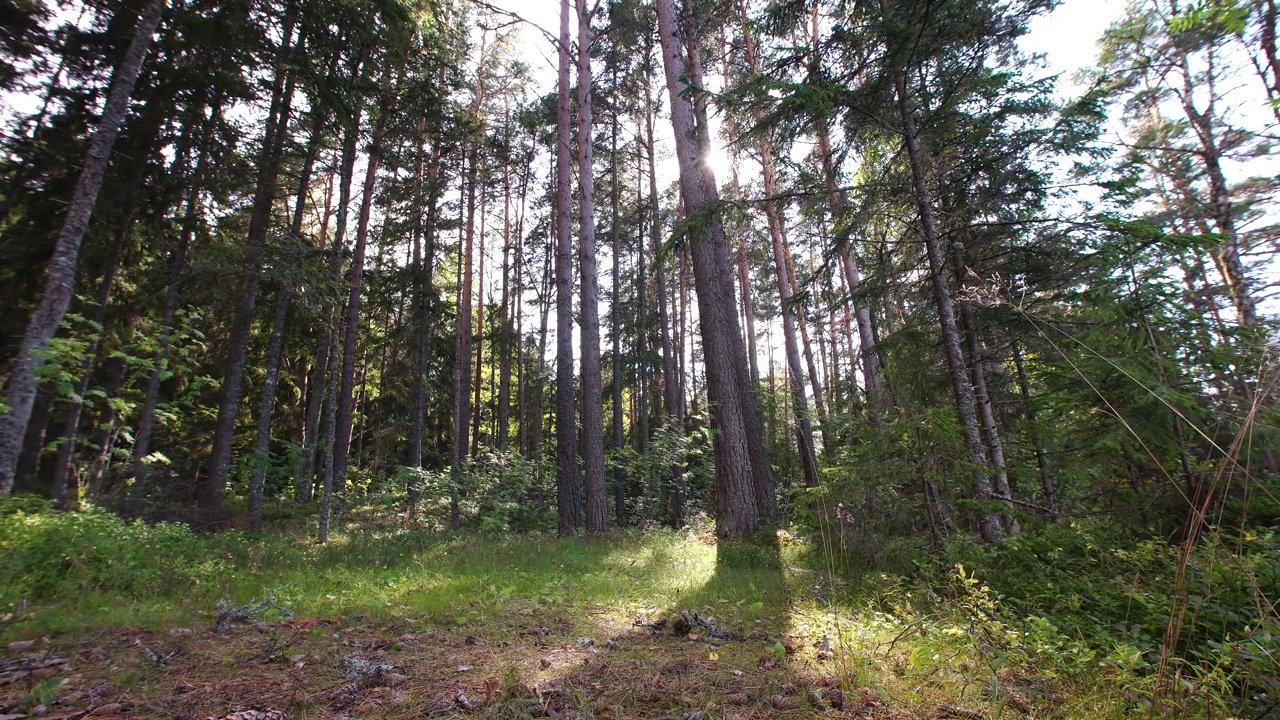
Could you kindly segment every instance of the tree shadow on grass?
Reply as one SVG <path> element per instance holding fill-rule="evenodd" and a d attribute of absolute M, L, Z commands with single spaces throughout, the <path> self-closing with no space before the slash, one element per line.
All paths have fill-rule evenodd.
<path fill-rule="evenodd" d="M 809 667 L 810 651 L 799 648 L 790 636 L 792 607 L 786 564 L 776 535 L 745 541 L 722 541 L 717 544 L 714 570 L 703 584 L 680 593 L 660 614 L 638 618 L 634 626 L 614 636 L 599 653 L 577 657 L 566 672 L 546 671 L 531 686 L 558 713 L 579 718 L 631 717 L 636 718 L 800 718 L 821 715 L 818 674 Z"/>

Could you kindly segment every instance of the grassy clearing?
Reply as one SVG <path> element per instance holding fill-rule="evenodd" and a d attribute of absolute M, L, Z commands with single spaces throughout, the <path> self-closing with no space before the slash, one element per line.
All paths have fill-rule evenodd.
<path fill-rule="evenodd" d="M 129 525 L 100 512 L 65 515 L 11 512 L 0 519 L 0 599 L 11 610 L 0 640 L 11 644 L 0 677 L 0 713 L 30 713 L 43 704 L 48 717 L 71 718 L 94 707 L 96 716 L 217 718 L 239 708 L 280 709 L 294 718 L 531 717 L 623 718 L 734 717 L 964 717 L 969 710 L 987 717 L 1087 718 L 1120 717 L 1142 707 L 1144 676 L 1071 640 L 1041 619 L 1013 618 L 985 582 L 958 574 L 947 588 L 925 590 L 889 576 L 834 572 L 810 544 L 783 532 L 770 542 L 716 545 L 706 531 L 621 533 L 598 539 L 441 534 L 399 529 L 399 519 L 353 516 L 335 542 L 320 548 L 301 534 L 193 536 L 178 527 Z M 274 602 L 223 634 L 214 633 L 216 610 L 270 597 Z M 393 666 L 376 677 L 361 677 L 342 670 L 350 657 Z M 680 626 L 681 610 L 716 618 L 710 626 Z"/>

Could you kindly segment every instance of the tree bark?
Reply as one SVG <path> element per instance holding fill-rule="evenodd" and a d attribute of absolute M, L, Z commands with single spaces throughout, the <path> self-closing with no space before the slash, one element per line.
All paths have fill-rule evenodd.
<path fill-rule="evenodd" d="M 283 51 L 291 47 L 294 27 L 298 12 L 297 3 L 291 3 L 284 20 L 284 33 L 281 45 L 282 55 L 278 60 L 275 86 L 260 158 L 253 203 L 246 240 L 247 257 L 243 291 L 240 296 L 229 338 L 227 366 L 223 380 L 209 463 L 209 472 L 201 489 L 202 501 L 210 509 L 215 524 L 225 520 L 225 490 L 232 452 L 236 418 L 239 410 L 244 370 L 250 340 L 264 246 L 266 240 L 292 104 L 294 69 L 284 62 Z"/>
<path fill-rule="evenodd" d="M 336 419 L 336 445 L 334 449 L 334 492 L 341 503 L 345 501 L 347 472 L 354 418 L 355 369 L 365 261 L 371 212 L 381 156 L 387 116 L 390 112 L 392 97 L 384 96 L 371 137 L 353 251 L 344 324 L 341 383 Z M 384 78 L 384 84 L 391 79 Z"/>
<path fill-rule="evenodd" d="M 556 429 L 557 433 L 557 498 L 558 532 L 562 535 L 572 534 L 582 525 L 582 518 L 579 497 L 581 491 L 577 465 L 576 411 L 572 340 L 572 274 L 570 135 L 570 0 L 561 0 L 556 128 L 555 204 L 556 252 L 555 260 L 557 323 Z"/>
<path fill-rule="evenodd" d="M 578 30 L 578 72 L 577 95 L 579 112 L 577 138 L 580 206 L 579 229 L 579 267 L 581 282 L 581 336 L 582 412 L 581 416 L 583 476 L 586 530 L 591 533 L 602 533 L 607 527 L 607 495 L 603 443 L 603 410 L 600 348 L 598 276 L 596 262 L 593 149 L 593 82 L 590 62 L 591 30 L 587 0 L 577 0 Z"/>
<path fill-rule="evenodd" d="M 993 497 L 989 467 L 978 424 L 973 389 L 968 377 L 961 348 L 960 337 L 946 277 L 946 266 L 933 205 L 933 198 L 928 186 L 924 166 L 924 159 L 902 70 L 896 67 L 893 72 L 902 129 L 912 176 L 912 181 L 929 267 L 935 303 L 939 316 L 943 352 L 948 370 L 964 441 L 974 468 L 974 497 L 980 502 L 990 501 Z M 998 540 L 1003 531 L 999 514 L 984 508 L 979 513 L 979 533 L 984 541 L 991 542 Z"/>
<path fill-rule="evenodd" d="M 56 333 L 73 297 L 80 246 L 92 215 L 113 148 L 126 114 L 143 61 L 149 50 L 164 6 L 164 0 L 148 0 L 137 22 L 129 48 L 114 72 L 105 107 L 93 137 L 69 204 L 66 218 L 55 245 L 40 303 L 30 319 L 9 375 L 6 402 L 8 410 L 0 419 L 0 494 L 9 494 L 12 490 L 16 466 L 36 396 L 36 372 L 43 363 L 42 353 Z"/>
<path fill-rule="evenodd" d="M 715 436 L 713 442 L 716 461 L 716 530 L 719 537 L 740 537 L 752 535 L 758 530 L 760 510 L 757 498 L 757 480 L 749 446 L 752 405 L 747 384 L 747 360 L 745 356 L 719 208 L 719 198 L 714 176 L 705 161 L 708 129 L 698 127 L 690 94 L 702 94 L 701 79 L 695 63 L 685 64 L 682 54 L 674 0 L 657 0 L 657 14 L 662 57 L 667 80 L 682 195 L 687 213 L 697 227 L 690 239 L 706 365 L 707 387 Z"/>
<path fill-rule="evenodd" d="M 97 329 L 95 338 L 86 351 L 72 399 L 66 411 L 61 443 L 58 448 L 51 485 L 51 494 L 56 506 L 63 509 L 75 508 L 79 501 L 79 492 L 72 492 L 71 467 L 79 431 L 80 419 L 84 405 L 84 398 L 92 378 L 92 373 L 105 331 L 106 308 L 124 247 L 133 223 L 132 197 L 131 205 L 117 234 L 107 266 L 100 283 L 90 321 Z"/>

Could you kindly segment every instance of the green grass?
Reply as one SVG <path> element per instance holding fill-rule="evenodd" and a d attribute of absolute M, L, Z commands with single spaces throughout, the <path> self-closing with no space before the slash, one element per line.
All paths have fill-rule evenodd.
<path fill-rule="evenodd" d="M 0 603 L 12 607 L 25 597 L 29 615 L 5 634 L 13 637 L 115 626 L 164 627 L 188 624 L 223 600 L 239 604 L 271 594 L 300 616 L 335 617 L 350 615 L 391 618 L 408 617 L 427 624 L 465 623 L 521 604 L 567 606 L 597 604 L 628 611 L 690 603 L 723 605 L 745 617 L 752 607 L 777 606 L 786 596 L 780 567 L 752 568 L 726 575 L 718 571 L 716 546 L 672 531 L 626 532 L 595 539 L 531 535 L 509 536 L 373 529 L 351 521 L 325 546 L 316 545 L 307 535 L 227 533 L 199 537 L 177 526 L 129 524 L 103 512 L 92 510 L 80 514 L 10 513 L 0 525 Z"/>
<path fill-rule="evenodd" d="M 706 693 L 722 706 L 793 717 L 821 714 L 810 695 L 838 688 L 871 711 L 910 717 L 935 717 L 941 704 L 981 708 L 991 715 L 1078 718 L 1122 717 L 1151 707 L 1155 685 L 1149 658 L 1122 643 L 1093 643 L 1060 616 L 1037 616 L 1035 609 L 1061 607 L 1003 597 L 988 577 L 1012 588 L 1040 588 L 1034 582 L 1070 580 L 1040 571 L 1011 545 L 980 571 L 922 574 L 911 579 L 835 561 L 816 546 L 787 532 L 755 542 L 714 543 L 708 530 L 618 532 L 598 538 L 452 533 L 411 529 L 404 519 L 353 511 L 336 528 L 333 541 L 320 547 L 304 532 L 193 534 L 180 526 L 127 523 L 105 512 L 55 513 L 14 501 L 0 507 L 0 640 L 80 643 L 127 629 L 148 638 L 179 627 L 201 639 L 190 652 L 204 663 L 181 672 L 233 675 L 253 654 L 236 639 L 224 648 L 210 630 L 219 601 L 240 605 L 269 596 L 292 613 L 292 621 L 267 611 L 258 630 L 273 646 L 287 635 L 333 667 L 349 633 L 362 633 L 369 646 L 406 631 L 432 633 L 451 662 L 470 664 L 462 636 L 484 648 L 497 676 L 568 683 L 580 708 L 593 704 L 617 716 L 645 716 L 637 709 L 658 703 L 677 716 Z M 1229 669 L 1208 667 L 1200 676 L 1188 671 L 1185 692 L 1161 699 L 1163 712 L 1225 718 L 1235 691 Z M 674 616 L 682 609 L 712 615 L 746 639 L 722 645 L 703 637 L 647 637 L 631 620 Z M 563 672 L 566 663 L 591 662 L 595 655 L 573 644 L 578 636 L 622 639 L 623 645 L 600 670 Z M 103 667 L 131 666 L 143 696 L 164 696 L 163 678 L 117 648 Z M 674 695 L 644 696 L 645 683 L 674 667 L 686 668 Z M 299 617 L 336 622 L 338 631 L 295 632 Z M 556 642 L 513 639 L 532 628 L 555 627 Z M 554 672 L 539 669 L 539 654 L 555 656 Z M 815 643 L 829 641 L 832 656 L 819 655 Z M 314 682 L 341 683 L 331 669 Z M 1070 592 L 1087 592 L 1085 580 L 1076 579 Z M 1001 579 L 1002 566 L 1018 574 Z"/>

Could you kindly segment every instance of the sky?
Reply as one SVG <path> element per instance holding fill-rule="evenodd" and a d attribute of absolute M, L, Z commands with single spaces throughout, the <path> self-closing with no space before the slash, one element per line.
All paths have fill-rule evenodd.
<path fill-rule="evenodd" d="M 1107 27 L 1121 16 L 1126 4 L 1123 0 L 1065 0 L 1051 13 L 1038 18 L 1031 24 L 1031 32 L 1023 39 L 1022 48 L 1027 51 L 1046 54 L 1050 71 L 1063 73 L 1066 78 L 1081 68 L 1091 65 L 1096 54 L 1096 41 Z M 556 0 L 495 0 L 492 4 L 516 13 L 554 35 L 558 33 L 560 3 Z M 535 30 L 526 32 L 526 40 L 554 63 L 555 57 L 549 44 L 541 34 Z M 571 33 L 576 36 L 576 17 L 572 22 Z"/>

